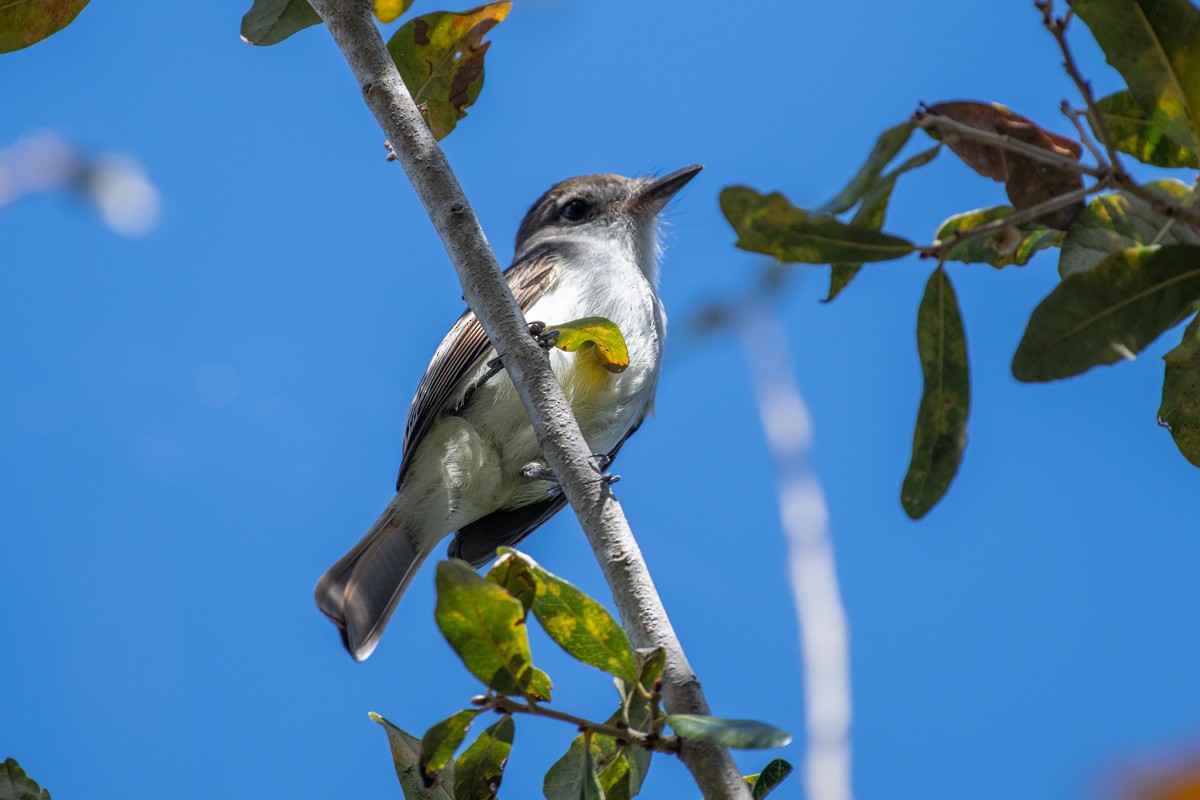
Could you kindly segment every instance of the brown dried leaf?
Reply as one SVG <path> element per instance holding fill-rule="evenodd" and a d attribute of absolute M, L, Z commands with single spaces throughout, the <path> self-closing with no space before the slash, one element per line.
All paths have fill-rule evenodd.
<path fill-rule="evenodd" d="M 1017 141 L 1078 161 L 1082 153 L 1082 147 L 1078 142 L 1042 128 L 1031 120 L 999 104 L 970 101 L 952 101 L 929 106 L 926 111 L 939 138 L 969 166 L 981 175 L 1005 184 L 1007 194 L 1015 209 L 1022 210 L 1062 195 L 1082 188 L 1082 175 L 1008 150 L 999 145 L 977 141 L 938 125 L 937 118 L 944 117 L 983 131 L 1006 136 Z M 1075 204 L 1041 215 L 1036 222 L 1064 231 L 1085 206 L 1081 200 Z"/>

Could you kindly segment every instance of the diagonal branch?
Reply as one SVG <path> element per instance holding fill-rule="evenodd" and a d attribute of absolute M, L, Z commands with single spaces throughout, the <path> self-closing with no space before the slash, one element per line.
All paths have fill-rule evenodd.
<path fill-rule="evenodd" d="M 664 694 L 667 707 L 674 713 L 709 713 L 707 703 L 675 634 L 619 504 L 603 484 L 596 482 L 585 440 L 539 345 L 529 334 L 527 324 L 506 283 L 479 224 L 442 151 L 430 133 L 388 53 L 372 17 L 370 0 L 312 0 L 311 5 L 321 16 L 358 81 L 366 103 L 380 125 L 430 217 L 454 265 L 468 303 L 499 352 L 529 415 L 543 453 L 580 521 L 614 595 L 622 621 L 635 647 L 663 647 L 666 657 Z M 679 755 L 707 799 L 749 798 L 749 791 L 727 750 L 702 743 L 684 741 Z"/>

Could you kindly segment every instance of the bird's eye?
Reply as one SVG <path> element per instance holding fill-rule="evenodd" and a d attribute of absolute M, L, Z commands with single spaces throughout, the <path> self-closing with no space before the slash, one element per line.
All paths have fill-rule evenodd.
<path fill-rule="evenodd" d="M 585 201 L 581 199 L 573 199 L 566 203 L 561 209 L 560 216 L 565 220 L 569 222 L 577 222 L 583 220 L 588 214 L 590 210 L 589 204 Z"/>

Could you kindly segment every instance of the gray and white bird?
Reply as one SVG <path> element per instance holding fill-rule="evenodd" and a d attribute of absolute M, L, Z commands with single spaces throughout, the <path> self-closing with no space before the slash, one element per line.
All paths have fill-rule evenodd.
<path fill-rule="evenodd" d="M 505 371 L 487 377 L 496 354 L 472 311 L 461 316 L 436 351 L 418 387 L 408 415 L 396 495 L 366 535 L 317 582 L 316 604 L 339 628 L 349 653 L 359 662 L 371 655 L 394 609 L 424 560 L 447 535 L 457 531 L 448 553 L 478 566 L 492 558 L 497 547 L 516 544 L 566 505 L 562 494 L 549 494 L 545 481 L 529 477 L 528 465 L 541 459 L 541 452 L 521 401 Z M 513 265 L 504 274 L 527 320 L 556 324 L 586 317 L 604 317 L 617 324 L 627 342 L 630 365 L 620 373 L 609 372 L 595 359 L 551 349 L 549 359 L 591 451 L 612 458 L 651 411 L 661 369 L 666 318 L 658 293 L 660 246 L 658 216 L 669 200 L 702 169 L 697 164 L 656 179 L 633 179 L 610 174 L 576 177 L 553 186 L 529 209 L 518 231 Z"/>

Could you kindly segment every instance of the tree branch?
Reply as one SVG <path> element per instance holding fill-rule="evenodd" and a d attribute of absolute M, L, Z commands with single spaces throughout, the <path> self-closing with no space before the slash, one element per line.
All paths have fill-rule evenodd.
<path fill-rule="evenodd" d="M 1082 77 L 1065 36 L 1065 32 L 1068 18 L 1054 18 L 1051 0 L 1035 0 L 1035 5 L 1042 13 L 1044 25 L 1054 38 L 1064 58 L 1064 67 L 1085 102 L 1087 116 L 1108 157 L 1107 165 L 1101 162 L 1100 166 L 1107 166 L 1119 175 L 1124 175 L 1125 171 L 1104 119 L 1098 108 L 1089 82 Z"/>
<path fill-rule="evenodd" d="M 442 151 L 430 133 L 397 70 L 372 19 L 370 0 L 311 0 L 311 4 L 324 21 L 358 81 L 366 103 L 375 116 L 423 204 L 454 265 L 468 303 L 499 353 L 527 410 L 544 455 L 580 521 L 614 595 L 624 627 L 636 647 L 663 647 L 666 657 L 664 694 L 667 707 L 674 713 L 709 714 L 707 703 L 675 634 L 621 509 L 607 486 L 595 481 L 590 452 L 541 348 L 529 334 L 527 324 L 504 279 L 479 224 Z M 727 750 L 710 745 L 685 741 L 679 754 L 706 798 L 749 798 L 749 791 Z"/>
<path fill-rule="evenodd" d="M 759 302 L 746 311 L 738 325 L 766 439 L 774 458 L 781 520 L 788 545 L 788 565 L 800 629 L 804 666 L 808 748 L 805 767 L 806 796 L 811 800 L 852 800 L 850 727 L 852 714 L 847 620 L 838 585 L 832 543 L 828 530 L 828 513 L 823 492 L 809 461 L 812 422 L 792 370 L 793 359 L 787 354 L 787 340 L 774 309 L 766 302 Z"/>

